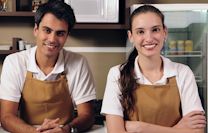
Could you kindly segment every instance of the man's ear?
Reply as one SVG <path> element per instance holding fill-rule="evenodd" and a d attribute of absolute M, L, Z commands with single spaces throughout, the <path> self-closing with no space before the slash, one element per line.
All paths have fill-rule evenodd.
<path fill-rule="evenodd" d="M 37 24 L 36 23 L 33 29 L 33 33 L 35 37 L 37 36 L 38 28 Z"/>

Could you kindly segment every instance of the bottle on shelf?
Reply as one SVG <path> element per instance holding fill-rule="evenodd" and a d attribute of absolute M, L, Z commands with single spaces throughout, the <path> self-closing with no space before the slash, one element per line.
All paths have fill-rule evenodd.
<path fill-rule="evenodd" d="M 193 51 L 193 41 L 191 40 L 186 40 L 184 44 L 184 48 L 186 53 L 189 53 Z"/>
<path fill-rule="evenodd" d="M 171 54 L 177 54 L 177 42 L 175 40 L 171 40 L 170 42 L 169 40 L 168 47 L 168 53 Z"/>
<path fill-rule="evenodd" d="M 178 40 L 177 43 L 177 53 L 181 55 L 182 54 L 184 54 L 184 40 Z"/>

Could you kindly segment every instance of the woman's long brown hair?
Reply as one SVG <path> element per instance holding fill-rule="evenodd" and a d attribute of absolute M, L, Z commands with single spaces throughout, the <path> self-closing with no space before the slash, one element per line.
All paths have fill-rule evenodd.
<path fill-rule="evenodd" d="M 133 95 L 134 94 L 134 90 L 136 89 L 138 85 L 134 77 L 135 76 L 134 71 L 134 66 L 135 58 L 137 57 L 138 53 L 135 47 L 132 52 L 130 54 L 127 61 L 123 64 L 120 67 L 120 77 L 119 81 L 121 89 L 121 102 L 124 109 L 124 118 L 127 119 L 128 119 L 128 114 L 129 114 L 134 111 L 135 99 Z M 163 26 L 164 27 L 165 27 L 164 22 L 164 16 L 160 10 L 155 7 L 151 5 L 144 5 L 139 7 L 131 14 L 130 19 L 129 27 L 130 27 L 129 31 L 132 32 L 132 22 L 135 16 L 140 15 L 138 14 L 150 12 L 157 14 L 161 19 Z"/>

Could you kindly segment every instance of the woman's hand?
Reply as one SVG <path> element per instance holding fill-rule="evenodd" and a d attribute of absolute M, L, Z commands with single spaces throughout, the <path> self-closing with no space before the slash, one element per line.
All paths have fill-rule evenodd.
<path fill-rule="evenodd" d="M 138 121 L 125 121 L 125 128 L 128 133 L 141 133 L 143 128 L 141 127 L 145 126 L 145 123 Z"/>
<path fill-rule="evenodd" d="M 206 125 L 206 117 L 204 116 L 204 112 L 200 111 L 193 111 L 189 113 L 182 118 L 174 127 L 177 128 L 193 128 L 191 129 L 204 128 Z"/>

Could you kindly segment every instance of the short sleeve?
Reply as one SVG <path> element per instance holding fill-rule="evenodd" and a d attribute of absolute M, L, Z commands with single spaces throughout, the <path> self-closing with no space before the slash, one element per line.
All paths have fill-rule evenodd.
<path fill-rule="evenodd" d="M 107 78 L 107 82 L 106 84 L 104 96 L 102 105 L 101 114 L 107 115 L 106 114 L 118 115 L 123 117 L 123 109 L 121 104 L 120 99 L 121 92 L 119 86 L 119 79 L 120 75 L 119 66 L 115 66 L 110 69 Z"/>

